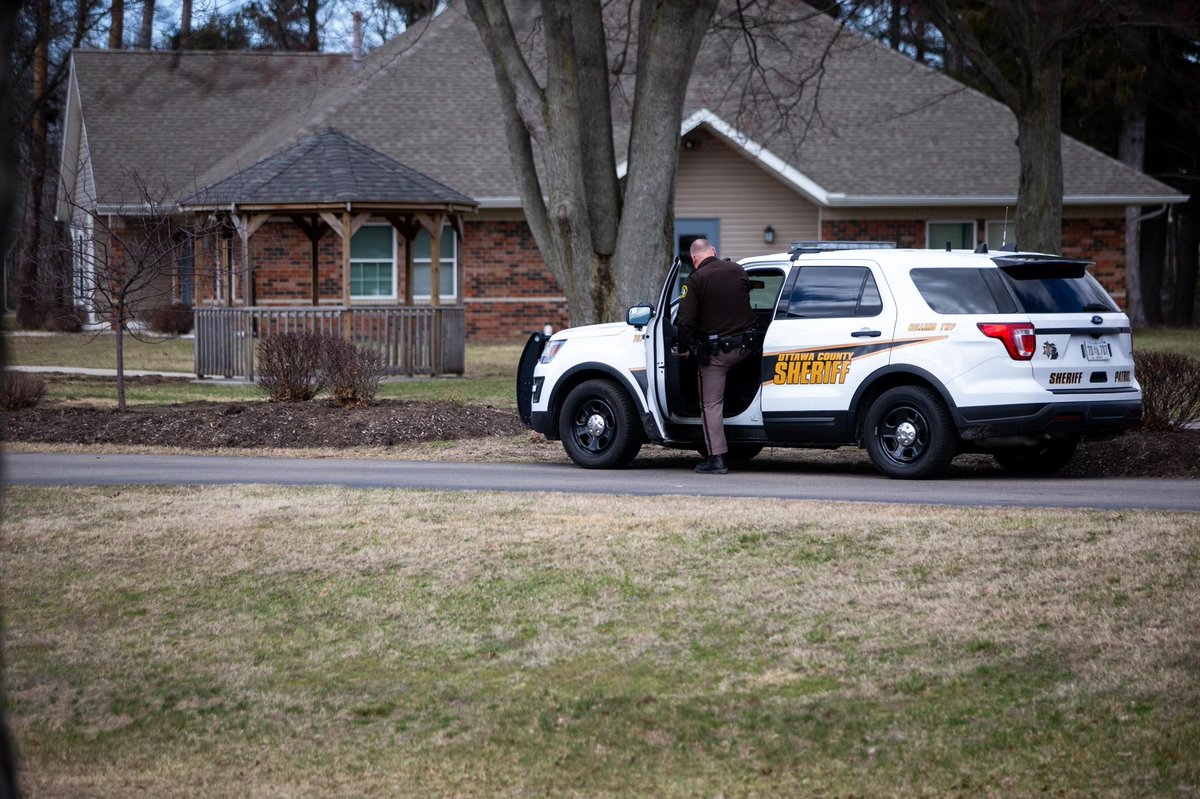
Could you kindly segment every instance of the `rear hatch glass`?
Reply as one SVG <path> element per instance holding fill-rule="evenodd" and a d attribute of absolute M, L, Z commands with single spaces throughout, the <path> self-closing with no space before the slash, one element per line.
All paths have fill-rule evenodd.
<path fill-rule="evenodd" d="M 1106 393 L 1132 390 L 1132 342 L 1127 320 L 1099 282 L 1086 269 L 1086 262 L 1061 259 L 1011 264 L 999 263 L 1001 274 L 1023 310 L 1028 313 L 1036 331 L 1037 343 L 1032 362 L 1036 379 L 1045 388 L 1060 393 Z"/>

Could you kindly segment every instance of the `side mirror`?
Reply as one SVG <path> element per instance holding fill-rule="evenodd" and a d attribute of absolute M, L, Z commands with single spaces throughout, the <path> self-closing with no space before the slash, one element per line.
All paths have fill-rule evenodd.
<path fill-rule="evenodd" d="M 654 309 L 652 305 L 648 303 L 641 303 L 628 309 L 626 317 L 627 324 L 636 328 L 641 329 L 648 325 L 654 314 Z"/>

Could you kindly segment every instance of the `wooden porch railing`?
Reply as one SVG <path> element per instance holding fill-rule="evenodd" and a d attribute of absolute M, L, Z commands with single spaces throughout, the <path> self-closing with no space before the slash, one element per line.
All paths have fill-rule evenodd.
<path fill-rule="evenodd" d="M 288 333 L 308 333 L 339 336 L 347 335 L 360 346 L 366 346 L 381 352 L 387 375 L 450 374 L 463 375 L 465 368 L 465 310 L 460 306 L 435 307 L 353 307 L 285 308 L 273 307 L 195 308 L 195 372 L 198 377 L 214 376 L 255 378 L 255 352 L 258 341 L 266 335 Z"/>

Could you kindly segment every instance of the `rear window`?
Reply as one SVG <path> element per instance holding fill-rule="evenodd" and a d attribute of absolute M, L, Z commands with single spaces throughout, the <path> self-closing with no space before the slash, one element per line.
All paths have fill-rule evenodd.
<path fill-rule="evenodd" d="M 914 284 L 929 307 L 938 314 L 984 314 L 1013 313 L 1018 310 L 1012 298 L 995 269 L 959 268 L 936 269 L 932 268 L 915 268 L 910 273 Z"/>
<path fill-rule="evenodd" d="M 1028 264 L 1026 265 L 1002 267 L 999 271 L 1018 299 L 1023 309 L 1029 313 L 1071 313 L 1118 312 L 1119 308 L 1096 279 L 1082 267 Z"/>

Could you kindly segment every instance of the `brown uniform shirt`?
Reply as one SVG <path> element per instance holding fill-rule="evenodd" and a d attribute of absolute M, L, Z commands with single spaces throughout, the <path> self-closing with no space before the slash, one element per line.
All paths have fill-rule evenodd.
<path fill-rule="evenodd" d="M 729 336 L 739 334 L 756 326 L 756 318 L 749 303 L 750 282 L 743 268 L 732 261 L 709 257 L 702 262 L 686 281 L 681 291 L 677 320 L 678 346 L 681 350 L 690 346 L 693 341 L 712 335 Z"/>

